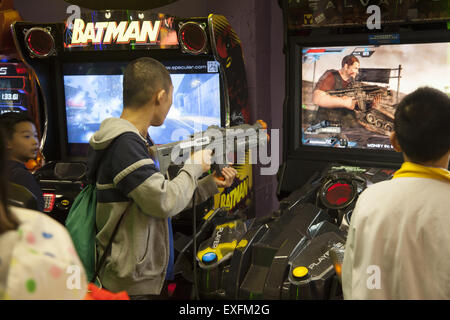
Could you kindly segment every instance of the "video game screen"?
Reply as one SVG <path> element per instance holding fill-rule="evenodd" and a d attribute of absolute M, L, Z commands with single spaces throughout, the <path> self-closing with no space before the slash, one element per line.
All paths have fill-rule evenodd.
<path fill-rule="evenodd" d="M 64 65 L 64 84 L 68 141 L 69 149 L 80 144 L 88 144 L 90 138 L 99 128 L 102 121 L 111 117 L 120 117 L 123 107 L 123 92 L 122 88 L 123 72 L 128 63 L 72 63 Z M 163 125 L 159 127 L 149 127 L 150 138 L 157 144 L 164 144 L 181 140 L 194 133 L 205 130 L 211 125 L 221 126 L 221 107 L 220 78 L 217 62 L 212 61 L 182 63 L 172 62 L 164 63 L 171 75 L 173 87 L 173 103 Z"/>
<path fill-rule="evenodd" d="M 354 46 L 302 48 L 302 82 L 301 86 L 302 108 L 301 138 L 303 146 L 320 146 L 325 147 L 393 150 L 389 137 L 393 129 L 393 121 L 397 103 L 405 96 L 421 86 L 434 87 L 450 95 L 450 43 L 393 44 Z"/>

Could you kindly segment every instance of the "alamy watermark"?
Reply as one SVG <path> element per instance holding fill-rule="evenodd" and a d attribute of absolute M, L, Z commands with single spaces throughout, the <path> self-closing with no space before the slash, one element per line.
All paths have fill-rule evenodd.
<path fill-rule="evenodd" d="M 68 28 L 69 29 L 73 29 L 73 23 L 75 19 L 80 19 L 81 15 L 81 10 L 79 6 L 75 5 L 71 5 L 67 7 L 66 12 L 66 13 L 71 15 L 66 19 L 66 24 Z"/>
<path fill-rule="evenodd" d="M 83 271 L 79 265 L 71 265 L 67 267 L 66 272 L 68 275 L 66 282 L 66 285 L 67 289 L 72 290 L 80 290 L 82 281 L 81 276 Z"/>
<path fill-rule="evenodd" d="M 379 266 L 375 265 L 371 265 L 367 267 L 366 272 L 369 276 L 366 281 L 366 285 L 369 290 L 380 289 L 381 289 L 381 270 Z"/>
<path fill-rule="evenodd" d="M 368 18 L 366 22 L 367 28 L 370 30 L 377 29 L 381 29 L 381 10 L 379 6 L 377 5 L 370 5 L 369 7 L 368 5 L 366 12 L 369 14 L 371 14 Z"/>

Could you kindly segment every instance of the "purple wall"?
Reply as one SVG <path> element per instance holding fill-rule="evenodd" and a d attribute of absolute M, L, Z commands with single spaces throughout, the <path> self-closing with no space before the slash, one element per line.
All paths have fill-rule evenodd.
<path fill-rule="evenodd" d="M 66 10 L 71 4 L 62 0 L 14 0 L 15 8 L 21 15 L 25 21 L 40 22 L 58 22 L 62 21 L 67 17 Z M 207 11 L 206 6 L 208 0 L 180 0 L 169 5 L 152 10 L 152 11 L 164 13 L 182 17 L 205 16 Z M 88 9 L 84 9 L 85 11 L 89 11 Z"/>
<path fill-rule="evenodd" d="M 183 17 L 206 16 L 210 13 L 220 14 L 225 16 L 242 41 L 249 92 L 252 122 L 258 119 L 262 119 L 268 123 L 270 129 L 280 129 L 280 160 L 281 162 L 283 103 L 285 91 L 284 85 L 285 77 L 285 60 L 282 52 L 283 38 L 282 11 L 275 0 L 180 0 L 169 5 L 152 10 L 153 11 Z M 25 21 L 42 22 L 51 22 L 62 21 L 67 17 L 66 10 L 70 4 L 62 0 L 41 0 L 37 1 L 23 0 L 15 0 L 15 7 Z M 259 166 L 254 169 L 254 180 L 256 199 L 256 212 L 258 216 L 269 214 L 278 207 L 278 201 L 275 194 L 277 185 L 276 176 L 261 176 Z"/>
<path fill-rule="evenodd" d="M 209 0 L 208 5 L 208 12 L 224 15 L 229 21 L 231 25 L 241 39 L 246 67 L 252 122 L 258 119 L 262 119 L 268 123 L 269 129 L 280 129 L 279 152 L 281 162 L 282 148 L 282 129 L 285 71 L 285 59 L 282 51 L 283 45 L 283 29 L 282 12 L 275 0 L 235 0 L 223 1 Z M 276 196 L 277 181 L 275 176 L 260 176 L 260 167 L 256 166 L 254 172 L 255 181 L 256 211 L 256 216 L 267 215 L 278 208 L 278 201 Z"/>
<path fill-rule="evenodd" d="M 67 16 L 66 10 L 69 4 L 61 0 L 45 0 L 41 1 L 19 0 L 14 0 L 14 5 L 15 9 L 19 12 L 21 16 L 24 21 L 35 22 L 59 22 L 64 21 Z"/>

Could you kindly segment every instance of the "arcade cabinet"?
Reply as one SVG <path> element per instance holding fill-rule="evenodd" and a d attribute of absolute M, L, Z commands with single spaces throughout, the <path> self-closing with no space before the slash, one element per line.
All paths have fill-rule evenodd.
<path fill-rule="evenodd" d="M 14 9 L 13 0 L 0 2 L 0 109 L 0 114 L 12 112 L 26 113 L 34 122 L 39 137 L 47 133 L 41 131 L 41 120 L 43 116 L 38 107 L 38 97 L 37 90 L 38 84 L 34 74 L 21 60 L 14 44 L 10 26 L 13 22 L 22 20 L 19 13 Z M 11 183 L 10 186 L 8 199 L 10 204 L 31 209 L 36 209 L 37 205 L 36 200 L 30 191 L 22 186 Z M 31 159 L 24 165 L 32 172 L 40 168 L 43 161 L 41 145 L 36 159 Z"/>
<path fill-rule="evenodd" d="M 283 166 L 279 173 L 278 197 L 283 198 L 304 184 L 313 173 L 321 170 L 331 162 L 336 161 L 346 165 L 396 169 L 401 165 L 401 155 L 394 152 L 389 141 L 389 135 L 393 128 L 392 123 L 396 105 L 404 96 L 420 86 L 428 85 L 449 93 L 450 89 L 449 77 L 445 74 L 448 67 L 449 38 L 448 23 L 450 15 L 447 1 L 419 1 L 405 3 L 401 1 L 389 1 L 392 5 L 380 4 L 380 29 L 369 29 L 371 15 L 367 13 L 367 6 L 358 1 L 309 1 L 297 2 L 280 1 L 283 7 L 286 56 L 286 92 L 284 120 L 284 141 Z M 326 71 L 341 69 L 342 59 L 351 54 L 359 60 L 359 74 L 351 79 L 351 86 L 329 89 L 328 95 L 336 97 L 350 97 L 357 102 L 354 110 L 324 112 L 324 108 L 314 102 L 314 93 L 320 86 L 320 80 Z M 426 64 L 426 70 L 421 68 Z"/>
<path fill-rule="evenodd" d="M 270 216 L 263 218 L 228 222 L 217 226 L 212 236 L 200 245 L 197 258 L 201 271 L 200 291 L 202 297 L 217 299 L 342 299 L 340 271 L 348 228 L 356 201 L 360 193 L 371 184 L 390 179 L 402 162 L 401 155 L 394 151 L 389 141 L 396 105 L 404 96 L 420 86 L 432 86 L 450 94 L 450 80 L 448 76 L 450 45 L 450 35 L 447 28 L 450 19 L 447 1 L 420 1 L 401 6 L 398 0 L 395 6 L 382 6 L 382 21 L 380 30 L 368 29 L 366 23 L 369 16 L 363 3 L 358 1 L 286 1 L 279 2 L 284 14 L 286 67 L 287 76 L 284 115 L 284 162 L 280 170 L 278 193 L 280 208 Z M 327 89 L 329 96 L 349 97 L 355 101 L 355 110 L 342 112 L 324 112 L 314 98 L 314 92 L 319 89 L 326 73 L 341 69 L 343 59 L 351 54 L 359 61 L 359 72 L 346 86 L 336 85 Z M 237 243 L 233 250 L 229 251 L 230 243 Z"/>
<path fill-rule="evenodd" d="M 34 120 L 39 136 L 41 136 L 41 129 L 40 120 L 42 116 L 38 107 L 38 103 L 37 88 L 38 84 L 32 71 L 20 60 L 20 56 L 16 48 L 14 43 L 10 26 L 13 22 L 22 20 L 19 13 L 14 9 L 13 0 L 9 0 L 0 2 L 0 97 L 0 113 L 11 112 L 25 112 Z"/>
<path fill-rule="evenodd" d="M 226 127 L 249 122 L 249 115 L 247 85 L 240 41 L 225 17 L 212 14 L 207 17 L 182 19 L 143 11 L 121 11 L 108 10 L 92 12 L 70 22 L 41 24 L 26 22 L 17 22 L 12 25 L 13 34 L 20 56 L 27 65 L 35 71 L 41 85 L 43 98 L 40 109 L 45 110 L 47 134 L 43 142 L 47 165 L 36 174 L 48 200 L 47 212 L 63 224 L 74 199 L 86 182 L 84 178 L 89 137 L 99 128 L 101 122 L 108 117 L 119 117 L 122 109 L 122 73 L 129 61 L 144 56 L 150 56 L 162 62 L 170 72 L 174 86 L 174 103 L 164 125 L 159 128 L 150 128 L 149 134 L 156 143 L 161 144 L 185 139 L 186 135 L 205 130 L 210 124 Z M 208 211 L 225 205 L 251 217 L 252 180 L 252 165 L 236 164 L 241 180 L 227 190 L 223 190 L 209 205 L 200 211 Z M 176 136 L 181 129 L 185 136 Z M 233 192 L 236 187 L 240 194 Z"/>
<path fill-rule="evenodd" d="M 347 228 L 350 222 L 353 208 L 359 194 L 370 184 L 389 179 L 402 162 L 401 154 L 394 152 L 388 137 L 393 130 L 393 121 L 397 103 L 406 95 L 421 86 L 431 86 L 450 94 L 450 80 L 448 76 L 450 45 L 450 36 L 448 29 L 450 14 L 448 1 L 418 1 L 405 3 L 401 1 L 380 2 L 379 8 L 381 12 L 379 29 L 375 28 L 368 6 L 361 1 L 283 1 L 279 2 L 283 10 L 285 34 L 286 76 L 286 93 L 284 113 L 284 161 L 279 174 L 278 195 L 280 199 L 280 209 L 291 211 L 300 203 L 310 205 L 328 216 L 321 221 L 329 228 L 325 233 L 322 225 L 313 223 L 309 227 L 309 244 L 303 245 L 299 242 L 290 253 L 286 277 L 282 285 L 281 296 L 297 299 L 339 298 L 339 281 L 326 282 L 334 275 L 339 276 L 340 269 L 335 257 L 340 251 L 342 260 Z M 317 90 L 325 91 L 330 97 L 349 97 L 355 102 L 355 109 L 326 109 L 315 96 Z M 326 84 L 328 73 L 334 74 L 344 67 L 344 57 L 353 56 L 358 62 L 359 72 L 348 79 L 348 84 L 344 85 L 338 77 L 333 75 L 334 85 Z M 304 208 L 298 213 L 304 216 L 310 211 Z M 314 234 L 318 225 L 322 230 L 320 235 Z"/>
<path fill-rule="evenodd" d="M 122 110 L 122 85 L 123 71 L 130 60 L 147 56 L 157 59 L 169 69 L 174 87 L 173 104 L 163 126 L 149 129 L 150 137 L 158 144 L 179 141 L 194 133 L 206 130 L 211 125 L 227 127 L 246 123 L 250 121 L 246 75 L 240 40 L 224 16 L 214 14 L 201 18 L 178 18 L 142 10 L 102 10 L 83 14 L 80 18 L 64 23 L 45 23 L 17 22 L 12 25 L 13 36 L 21 58 L 27 66 L 35 72 L 41 86 L 42 99 L 40 107 L 44 111 L 47 134 L 43 139 L 43 152 L 48 163 L 35 174 L 43 190 L 47 205 L 45 211 L 63 225 L 75 198 L 86 184 L 86 163 L 89 139 L 94 132 L 98 130 L 101 122 L 108 117 L 119 117 Z M 252 203 L 253 193 L 252 164 L 233 164 L 240 176 L 231 187 L 223 190 L 208 202 L 196 207 L 197 218 L 194 222 L 190 209 L 180 214 L 172 220 L 176 258 L 175 273 L 180 272 L 188 281 L 192 281 L 192 267 L 193 225 L 203 225 L 197 232 L 198 243 L 210 235 L 213 219 L 229 220 L 229 215 L 250 218 L 254 215 Z"/>

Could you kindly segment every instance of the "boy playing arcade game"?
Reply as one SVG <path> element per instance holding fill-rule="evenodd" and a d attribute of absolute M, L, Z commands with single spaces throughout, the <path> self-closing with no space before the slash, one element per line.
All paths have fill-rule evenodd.
<path fill-rule="evenodd" d="M 125 70 L 123 80 L 123 111 L 120 118 L 110 118 L 103 121 L 99 130 L 91 137 L 88 164 L 89 169 L 88 176 L 97 182 L 97 257 L 101 257 L 114 229 L 122 214 L 127 210 L 99 276 L 100 281 L 105 288 L 113 292 L 126 291 L 132 299 L 151 299 L 168 296 L 163 282 L 171 277 L 174 256 L 172 231 L 170 218 L 180 212 L 188 206 L 196 189 L 199 201 L 204 201 L 219 191 L 217 187 L 230 187 L 236 175 L 236 170 L 232 168 L 224 168 L 222 172 L 223 180 L 211 175 L 197 181 L 202 174 L 210 169 L 211 151 L 199 151 L 193 154 L 174 179 L 169 181 L 161 174 L 150 157 L 148 149 L 153 143 L 148 134 L 148 127 L 162 125 L 172 104 L 173 87 L 169 73 L 161 63 L 151 58 L 145 57 L 131 62 Z"/>
<path fill-rule="evenodd" d="M 396 151 L 404 153 L 404 163 L 391 180 L 378 183 L 366 189 L 359 197 L 352 216 L 345 251 L 342 275 L 344 299 L 450 299 L 450 209 L 450 173 L 447 169 L 450 157 L 450 98 L 442 92 L 428 87 L 422 87 L 408 95 L 401 101 L 395 113 L 394 132 L 391 136 L 391 142 Z"/>

